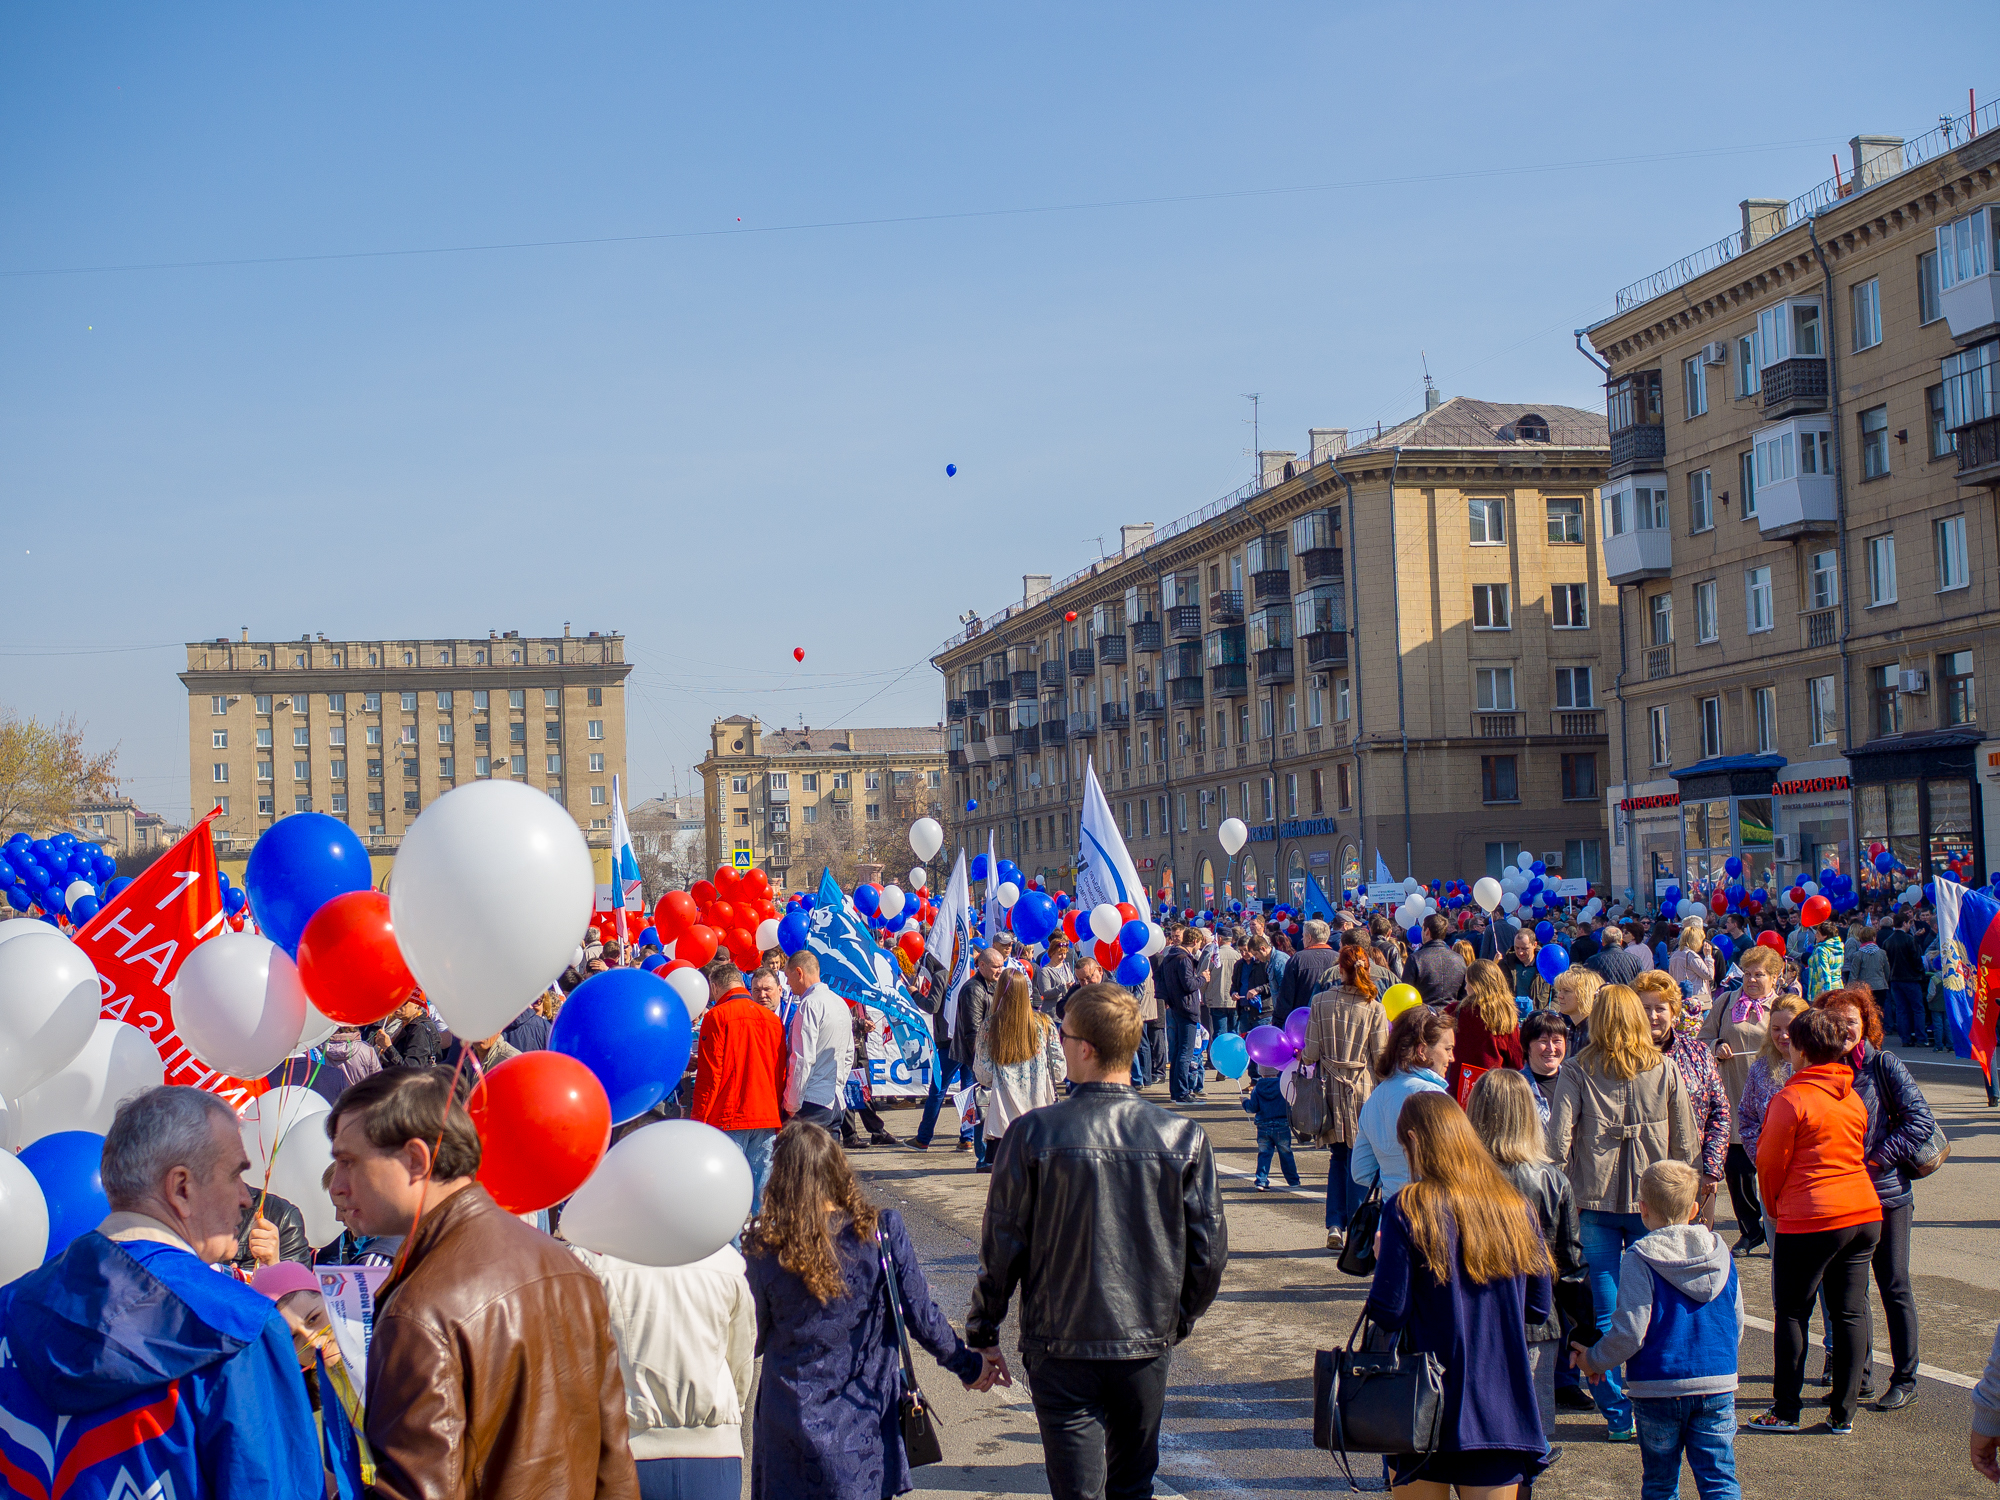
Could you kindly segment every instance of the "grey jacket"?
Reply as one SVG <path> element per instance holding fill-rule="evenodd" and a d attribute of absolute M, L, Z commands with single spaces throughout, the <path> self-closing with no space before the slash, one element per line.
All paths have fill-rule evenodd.
<path fill-rule="evenodd" d="M 1709 1304 L 1732 1288 L 1732 1259 L 1728 1247 L 1713 1230 L 1698 1224 L 1680 1224 L 1653 1230 L 1631 1245 L 1621 1258 L 1618 1298 L 1610 1329 L 1589 1352 L 1593 1365 L 1609 1368 L 1623 1364 L 1642 1349 L 1650 1325 L 1654 1295 L 1654 1272 L 1691 1300 Z M 1738 1377 L 1733 1369 L 1728 1374 L 1648 1380 L 1625 1379 L 1626 1394 L 1635 1399 L 1713 1395 L 1737 1390 Z M 1734 1283 L 1736 1338 L 1740 1342 L 1744 1316 L 1740 1279 Z"/>
<path fill-rule="evenodd" d="M 1638 1213 L 1639 1180 L 1648 1166 L 1668 1158 L 1693 1164 L 1701 1144 L 1683 1078 L 1671 1058 L 1629 1080 L 1620 1080 L 1580 1058 L 1563 1064 L 1550 1091 L 1547 1147 L 1551 1161 L 1570 1175 L 1578 1212 Z"/>
<path fill-rule="evenodd" d="M 1868 988 L 1873 991 L 1885 992 L 1890 985 L 1888 954 L 1875 944 L 1858 944 L 1845 954 L 1843 965 L 1843 983 Z"/>

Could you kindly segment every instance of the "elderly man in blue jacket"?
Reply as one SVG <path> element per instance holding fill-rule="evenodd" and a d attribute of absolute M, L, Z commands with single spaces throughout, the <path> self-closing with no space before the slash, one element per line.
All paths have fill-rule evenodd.
<path fill-rule="evenodd" d="M 100 1173 L 113 1213 L 44 1266 L 0 1289 L 0 1494 L 91 1500 L 154 1495 L 182 1500 L 256 1496 L 263 1500 L 313 1500 L 326 1494 L 317 1430 L 288 1328 L 275 1303 L 212 1266 L 234 1258 L 239 1219 L 251 1196 L 242 1174 L 249 1168 L 233 1112 L 213 1094 L 190 1088 L 160 1086 L 123 1103 L 106 1138 Z"/>

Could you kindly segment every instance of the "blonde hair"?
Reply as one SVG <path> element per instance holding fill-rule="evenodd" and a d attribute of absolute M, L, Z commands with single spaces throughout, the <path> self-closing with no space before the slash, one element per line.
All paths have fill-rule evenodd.
<path fill-rule="evenodd" d="M 1778 1048 L 1777 1039 L 1782 1032 L 1788 1034 L 1790 1021 L 1810 1008 L 1804 998 L 1796 994 L 1786 994 L 1772 1004 L 1766 1037 L 1757 1054 L 1774 1073 L 1780 1067 L 1790 1066 Z"/>
<path fill-rule="evenodd" d="M 1002 1066 L 1025 1062 L 1034 1056 L 1045 1040 L 1047 1020 L 1034 1010 L 1028 978 L 1016 970 L 1002 974 L 987 1025 L 987 1040 L 992 1062 Z"/>
<path fill-rule="evenodd" d="M 1519 1015 L 1515 999 L 1505 973 L 1498 964 L 1488 960 L 1476 960 L 1468 966 L 1462 1007 L 1469 1006 L 1482 1018 L 1489 1032 L 1497 1036 L 1510 1034 L 1518 1029 Z"/>
<path fill-rule="evenodd" d="M 1703 946 L 1706 940 L 1704 926 L 1698 918 L 1690 918 L 1682 927 L 1678 944 L 1680 950 L 1697 950 Z"/>
<path fill-rule="evenodd" d="M 1627 1081 L 1661 1066 L 1664 1060 L 1653 1038 L 1637 994 L 1629 986 L 1610 984 L 1599 989 L 1590 1018 L 1590 1043 L 1578 1054 L 1577 1065 L 1613 1078 Z"/>
<path fill-rule="evenodd" d="M 1643 972 L 1634 979 L 1632 987 L 1636 993 L 1643 994 L 1655 993 L 1672 1004 L 1673 1020 L 1678 1022 L 1684 1014 L 1685 1004 L 1678 983 L 1663 971 L 1656 969 Z"/>
<path fill-rule="evenodd" d="M 1648 1167 L 1641 1176 L 1639 1194 L 1642 1203 L 1670 1225 L 1688 1222 L 1698 1191 L 1699 1175 L 1691 1165 L 1677 1160 L 1662 1160 Z"/>
<path fill-rule="evenodd" d="M 1579 966 L 1573 966 L 1558 975 L 1553 984 L 1557 1001 L 1567 998 L 1574 1002 L 1578 1018 L 1585 1021 L 1590 1019 L 1598 996 L 1604 982 L 1602 976 L 1593 970 Z"/>
<path fill-rule="evenodd" d="M 1547 1160 L 1544 1129 L 1532 1089 L 1520 1071 L 1497 1067 L 1482 1074 L 1472 1088 L 1466 1107 L 1469 1123 L 1495 1161 L 1502 1166 Z"/>
<path fill-rule="evenodd" d="M 1399 1112 L 1395 1133 L 1405 1152 L 1413 1178 L 1396 1197 L 1418 1257 L 1436 1281 L 1448 1285 L 1452 1277 L 1452 1237 L 1455 1232 L 1457 1257 L 1468 1280 L 1479 1286 L 1515 1275 L 1552 1275 L 1554 1267 L 1533 1210 L 1481 1145 L 1463 1111 L 1444 1092 L 1428 1091 L 1409 1096 Z"/>

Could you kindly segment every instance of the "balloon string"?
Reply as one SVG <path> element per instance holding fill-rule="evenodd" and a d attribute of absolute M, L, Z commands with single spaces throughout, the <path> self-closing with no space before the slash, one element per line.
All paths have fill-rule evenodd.
<path fill-rule="evenodd" d="M 281 1117 L 271 1145 L 266 1151 L 265 1169 L 258 1199 L 253 1212 L 253 1222 L 262 1218 L 270 1190 L 270 1183 L 275 1167 L 275 1160 L 291 1127 L 299 1122 L 297 1114 L 288 1122 L 283 1119 L 283 1107 Z M 323 1059 L 315 1056 L 303 1088 L 309 1091 L 317 1075 Z M 287 1099 L 286 1106 L 292 1105 L 296 1099 Z M 263 1148 L 260 1130 L 260 1149 Z"/>
<path fill-rule="evenodd" d="M 421 1195 L 411 1227 L 400 1245 L 392 1262 L 390 1277 L 385 1282 L 385 1286 L 399 1277 L 418 1232 L 428 1199 L 428 1185 L 433 1179 L 437 1157 L 449 1119 L 449 1111 L 456 1098 L 456 1088 L 467 1060 L 471 1059 L 476 1077 L 475 1090 L 484 1085 L 484 1070 L 477 1058 L 473 1057 L 471 1045 L 461 1039 L 459 1057 L 453 1069 L 438 1136 L 433 1144 L 424 1174 L 425 1192 Z"/>

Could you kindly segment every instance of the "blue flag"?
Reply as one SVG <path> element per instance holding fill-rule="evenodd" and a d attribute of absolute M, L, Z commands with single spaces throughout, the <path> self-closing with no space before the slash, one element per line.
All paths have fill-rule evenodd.
<path fill-rule="evenodd" d="M 1327 897 L 1314 875 L 1308 872 L 1305 905 L 1307 915 L 1322 920 L 1331 921 L 1335 914 L 1335 909 Z"/>
<path fill-rule="evenodd" d="M 808 921 L 807 946 L 819 960 L 822 981 L 844 1000 L 878 1011 L 890 1026 L 900 1057 L 890 1062 L 887 1084 L 898 1093 L 929 1086 L 932 1075 L 933 1036 L 929 1017 L 916 1005 L 903 983 L 894 958 L 873 941 L 864 923 L 827 869 L 824 873 Z"/>

